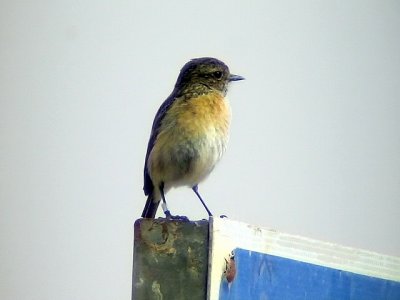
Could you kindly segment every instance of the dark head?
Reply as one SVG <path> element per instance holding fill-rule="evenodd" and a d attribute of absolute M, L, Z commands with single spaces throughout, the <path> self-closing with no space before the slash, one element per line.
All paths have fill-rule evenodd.
<path fill-rule="evenodd" d="M 217 59 L 209 57 L 199 58 L 190 60 L 181 70 L 175 86 L 175 89 L 182 92 L 186 90 L 191 90 L 197 86 L 201 90 L 217 90 L 226 93 L 228 84 L 229 82 L 234 81 L 243 80 L 244 78 L 240 76 L 231 74 L 228 67 L 221 61 Z"/>

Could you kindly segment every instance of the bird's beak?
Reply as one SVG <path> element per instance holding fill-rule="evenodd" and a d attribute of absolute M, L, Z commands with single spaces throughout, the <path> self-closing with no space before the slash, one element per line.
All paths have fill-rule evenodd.
<path fill-rule="evenodd" d="M 230 74 L 229 78 L 229 82 L 234 81 L 244 80 L 245 78 L 239 75 Z"/>

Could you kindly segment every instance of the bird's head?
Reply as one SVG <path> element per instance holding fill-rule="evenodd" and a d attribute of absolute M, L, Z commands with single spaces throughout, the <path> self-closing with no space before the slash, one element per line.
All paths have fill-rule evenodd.
<path fill-rule="evenodd" d="M 231 74 L 227 65 L 226 65 L 221 61 L 217 59 L 208 57 L 198 58 L 190 60 L 181 70 L 175 86 L 175 89 L 182 91 L 186 90 L 190 90 L 195 86 L 204 87 L 204 90 L 217 90 L 225 94 L 226 93 L 229 82 L 233 81 L 244 80 L 242 76 Z"/>

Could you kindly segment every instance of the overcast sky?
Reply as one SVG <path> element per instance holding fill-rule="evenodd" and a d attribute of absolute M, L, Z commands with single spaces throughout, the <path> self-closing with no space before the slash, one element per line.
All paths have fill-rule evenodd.
<path fill-rule="evenodd" d="M 230 143 L 226 154 L 215 170 L 199 188 L 209 207 L 215 215 L 225 214 L 233 219 L 277 230 L 392 255 L 400 255 L 400 7 L 399 1 L 203 1 L 199 2 L 169 1 L 43 1 L 3 1 L 0 5 L 0 294 L 1 300 L 30 299 L 130 299 L 132 258 L 133 224 L 140 215 L 145 202 L 142 173 L 147 142 L 155 112 L 171 91 L 181 67 L 191 58 L 209 56 L 219 58 L 229 65 L 232 72 L 246 77 L 246 81 L 234 82 L 229 92 L 233 115 Z M 172 213 L 195 219 L 207 218 L 207 214 L 191 190 L 183 188 L 170 191 L 167 196 Z"/>

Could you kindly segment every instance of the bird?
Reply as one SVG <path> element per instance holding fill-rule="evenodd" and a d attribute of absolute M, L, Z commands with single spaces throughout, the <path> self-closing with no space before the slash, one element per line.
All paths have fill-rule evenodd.
<path fill-rule="evenodd" d="M 245 79 L 243 76 L 231 74 L 227 65 L 220 60 L 212 57 L 193 58 L 182 67 L 173 90 L 167 99 L 161 104 L 154 118 L 145 158 L 144 173 L 144 194 L 148 197 L 141 218 L 155 218 L 158 207 L 161 201 L 164 213 L 167 219 L 178 219 L 182 217 L 172 215 L 168 208 L 165 195 L 171 188 L 186 186 L 192 189 L 199 199 L 211 218 L 212 214 L 206 205 L 198 190 L 198 184 L 204 180 L 211 172 L 226 150 L 228 140 L 231 117 L 231 110 L 228 99 L 226 97 L 229 83 Z"/>

